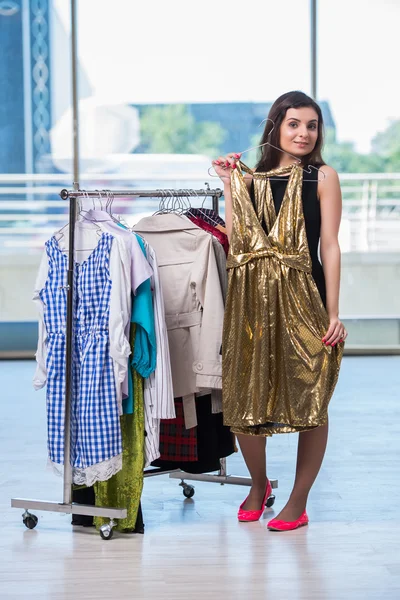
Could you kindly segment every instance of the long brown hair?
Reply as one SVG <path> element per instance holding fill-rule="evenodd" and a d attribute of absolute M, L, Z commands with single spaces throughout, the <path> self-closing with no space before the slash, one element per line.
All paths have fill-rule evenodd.
<path fill-rule="evenodd" d="M 269 111 L 268 118 L 260 143 L 261 144 L 268 142 L 275 146 L 280 147 L 280 127 L 288 109 L 293 108 L 312 107 L 318 115 L 318 137 L 314 149 L 307 155 L 302 158 L 302 165 L 312 165 L 318 167 L 325 164 L 320 153 L 323 145 L 324 129 L 322 112 L 320 107 L 313 99 L 302 92 L 298 91 L 291 91 L 280 96 L 274 103 Z M 268 145 L 260 148 L 261 155 L 255 170 L 261 172 L 266 172 L 278 167 L 282 153 Z"/>

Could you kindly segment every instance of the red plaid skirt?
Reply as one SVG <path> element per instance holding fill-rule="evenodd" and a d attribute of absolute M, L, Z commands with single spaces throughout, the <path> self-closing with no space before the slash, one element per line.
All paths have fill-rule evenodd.
<path fill-rule="evenodd" d="M 174 398 L 175 405 L 176 419 L 161 420 L 160 433 L 160 451 L 161 455 L 159 460 L 178 461 L 198 461 L 197 432 L 197 426 L 188 430 L 185 427 L 183 404 L 182 398 Z"/>

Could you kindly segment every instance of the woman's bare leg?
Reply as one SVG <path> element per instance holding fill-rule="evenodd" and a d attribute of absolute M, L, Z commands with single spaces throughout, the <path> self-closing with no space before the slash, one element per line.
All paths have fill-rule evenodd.
<path fill-rule="evenodd" d="M 265 493 L 267 476 L 266 471 L 266 440 L 265 436 L 242 435 L 237 435 L 237 437 L 241 450 L 252 480 L 252 485 L 248 499 L 244 507 L 245 510 L 260 510 Z"/>
<path fill-rule="evenodd" d="M 285 507 L 276 518 L 286 521 L 294 521 L 298 519 L 305 510 L 309 493 L 314 482 L 320 470 L 325 453 L 328 436 L 328 422 L 327 424 L 310 431 L 299 433 L 296 474 L 294 486 L 289 499 Z"/>

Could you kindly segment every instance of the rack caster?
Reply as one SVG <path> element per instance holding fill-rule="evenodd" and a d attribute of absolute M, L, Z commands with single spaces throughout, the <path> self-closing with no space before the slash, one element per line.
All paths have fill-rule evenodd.
<path fill-rule="evenodd" d="M 113 527 L 117 524 L 111 518 L 109 523 L 101 526 L 99 531 L 100 535 L 103 540 L 110 540 L 113 536 Z"/>
<path fill-rule="evenodd" d="M 266 502 L 266 506 L 267 508 L 271 508 L 274 505 L 275 501 L 275 495 L 271 495 L 267 500 Z"/>
<path fill-rule="evenodd" d="M 183 489 L 183 495 L 187 498 L 191 498 L 194 496 L 195 492 L 195 488 L 182 480 L 180 484 L 179 484 Z"/>
<path fill-rule="evenodd" d="M 38 517 L 35 515 L 28 512 L 30 511 L 25 510 L 24 514 L 22 516 L 23 522 L 26 528 L 30 529 L 34 529 L 36 526 L 38 522 Z"/>

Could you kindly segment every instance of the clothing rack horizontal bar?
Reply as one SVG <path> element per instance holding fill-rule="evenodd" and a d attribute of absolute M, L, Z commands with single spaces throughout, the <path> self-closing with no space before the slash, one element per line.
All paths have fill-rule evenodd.
<path fill-rule="evenodd" d="M 216 197 L 220 198 L 223 194 L 222 190 L 218 188 L 216 189 L 202 189 L 198 190 L 190 189 L 153 190 L 102 190 L 78 191 L 63 189 L 59 195 L 64 200 L 71 198 L 99 198 L 99 191 L 104 194 L 107 191 L 111 193 L 113 200 L 117 197 L 139 197 L 162 198 L 167 199 L 173 197 Z M 107 200 L 107 198 L 103 196 L 103 200 Z"/>
<path fill-rule="evenodd" d="M 180 472 L 180 469 L 165 469 L 161 467 L 162 468 L 155 468 L 145 469 L 144 472 L 144 476 L 145 478 L 168 474 L 175 472 Z"/>
<path fill-rule="evenodd" d="M 24 499 L 16 498 L 11 500 L 11 507 L 27 510 L 30 509 L 37 509 L 43 511 L 57 512 L 67 514 L 74 514 L 99 517 L 104 517 L 112 519 L 123 519 L 127 517 L 127 509 L 112 508 L 91 506 L 92 505 L 83 505 L 75 503 L 70 503 L 66 504 L 49 501 L 45 501 L 30 499 Z"/>
<path fill-rule="evenodd" d="M 228 475 L 210 474 L 192 474 L 181 471 L 174 471 L 169 474 L 170 479 L 180 479 L 183 481 L 197 481 L 213 483 L 247 486 L 252 486 L 252 479 L 248 477 L 241 477 Z M 270 479 L 271 487 L 275 489 L 278 488 L 278 480 L 274 479 L 275 480 Z"/>

